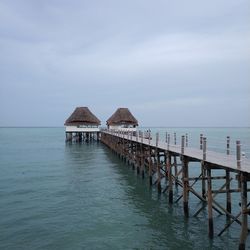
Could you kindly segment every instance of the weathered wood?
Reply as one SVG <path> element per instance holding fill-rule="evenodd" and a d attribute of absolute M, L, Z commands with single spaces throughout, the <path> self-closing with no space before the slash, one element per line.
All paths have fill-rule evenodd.
<path fill-rule="evenodd" d="M 208 208 L 208 223 L 209 237 L 212 238 L 213 238 L 214 234 L 213 220 L 212 205 L 212 187 L 211 173 L 211 169 L 208 167 L 206 170 L 208 179 L 207 182 L 207 192 L 208 192 L 207 196 Z"/>
<path fill-rule="evenodd" d="M 193 181 L 194 180 L 203 180 L 201 179 L 206 180 L 207 180 L 207 179 L 206 175 L 205 177 L 202 177 L 202 173 L 199 177 L 189 177 L 189 180 Z M 226 176 L 212 176 L 211 179 L 214 180 L 219 180 L 226 179 Z"/>
<path fill-rule="evenodd" d="M 145 151 L 144 153 L 143 149 L 141 149 L 141 161 L 142 167 L 141 174 L 143 180 L 145 176 Z"/>
<path fill-rule="evenodd" d="M 182 188 L 182 194 L 178 199 L 183 198 L 183 208 L 185 217 L 189 217 L 189 203 L 188 205 L 189 192 L 193 194 L 204 203 L 201 209 L 194 215 L 197 215 L 207 204 L 208 208 L 208 229 L 209 237 L 213 238 L 214 234 L 213 221 L 213 216 L 212 211 L 215 210 L 220 214 L 224 213 L 229 220 L 226 226 L 222 231 L 224 232 L 234 221 L 242 226 L 241 239 L 239 245 L 240 250 L 245 248 L 247 225 L 247 218 L 246 214 L 250 214 L 250 210 L 247 203 L 247 183 L 250 179 L 250 163 L 248 159 L 241 160 L 240 142 L 237 143 L 237 157 L 230 155 L 230 141 L 227 136 L 226 152 L 224 154 L 207 151 L 206 143 L 206 139 L 202 134 L 200 138 L 202 142 L 200 146 L 201 150 L 188 147 L 187 135 L 182 137 L 181 145 L 170 144 L 170 136 L 166 133 L 166 139 L 163 144 L 159 139 L 157 135 L 151 146 L 142 139 L 138 142 L 137 135 L 126 134 L 119 132 L 102 133 L 101 140 L 119 157 L 129 163 L 137 166 L 138 175 L 141 173 L 144 179 L 145 171 L 148 173 L 150 185 L 152 185 L 153 179 L 153 175 L 155 172 L 157 188 L 160 194 L 162 188 L 161 186 L 162 178 L 166 178 L 166 184 L 163 192 L 168 191 L 168 197 L 170 205 L 173 201 L 173 181 Z M 242 217 L 242 222 L 237 218 L 241 215 L 234 216 L 231 212 L 232 208 L 231 202 L 231 193 L 241 191 L 242 201 L 241 213 Z M 189 177 L 188 163 L 194 161 L 201 162 L 201 173 L 199 177 Z M 225 179 L 225 184 L 218 190 L 212 190 L 212 180 L 222 180 Z M 215 201 L 214 197 L 218 194 L 222 194 L 226 192 L 226 204 L 222 205 Z M 231 188 L 230 182 L 232 181 L 231 173 L 236 173 L 236 177 L 239 176 L 242 178 L 238 178 L 239 188 Z M 212 176 L 212 169 L 221 169 L 225 170 L 226 176 Z M 195 182 L 202 181 L 202 188 L 201 192 L 197 192 L 194 188 Z M 178 156 L 182 163 L 182 167 L 179 172 L 177 161 Z M 182 181 L 177 179 L 182 172 Z M 94 139 L 94 134 L 90 133 L 90 138 Z M 82 138 L 88 135 L 83 134 Z M 189 181 L 193 181 L 190 186 Z M 174 167 L 174 175 L 172 172 Z M 79 136 L 77 133 L 75 137 Z"/>
<path fill-rule="evenodd" d="M 228 191 L 226 190 L 212 190 L 213 195 L 215 192 L 215 194 L 219 194 L 226 193 L 227 195 L 227 191 L 229 193 L 237 193 L 241 192 L 241 189 L 237 188 L 239 189 L 229 189 Z M 250 190 L 250 189 L 247 189 L 248 193 Z"/>
<path fill-rule="evenodd" d="M 218 201 L 213 200 L 213 203 L 218 207 L 224 212 L 226 212 L 224 213 L 230 217 L 230 218 L 235 219 L 236 222 L 240 225 L 241 225 L 241 221 L 239 221 L 239 220 L 235 218 L 235 216 L 230 213 L 221 205 L 217 202 Z"/>
<path fill-rule="evenodd" d="M 185 140 L 185 136 L 182 136 L 181 139 L 181 153 L 183 156 L 184 152 L 184 146 Z"/>
<path fill-rule="evenodd" d="M 227 155 L 231 154 L 230 153 L 230 136 L 227 136 L 227 147 L 226 145 L 227 151 Z"/>
<path fill-rule="evenodd" d="M 163 165 L 164 169 L 162 168 L 163 171 L 165 175 L 165 181 L 169 180 L 168 179 L 168 174 L 167 159 L 167 152 L 164 152 L 164 164 Z"/>
<path fill-rule="evenodd" d="M 206 161 L 207 149 L 207 144 L 206 146 L 207 142 L 206 137 L 203 137 L 202 145 L 203 151 L 203 161 Z"/>
<path fill-rule="evenodd" d="M 224 233 L 227 228 L 229 228 L 230 225 L 236 221 L 237 221 L 237 220 L 240 216 L 242 213 L 242 211 L 241 211 L 234 217 L 236 218 L 234 218 L 228 222 L 224 228 L 222 229 L 218 235 L 219 236 L 220 236 Z M 247 208 L 250 204 L 250 201 L 247 205 Z M 248 233 L 250 231 L 248 228 Z"/>
<path fill-rule="evenodd" d="M 247 210 L 247 183 L 246 178 L 244 173 L 242 173 L 241 176 L 241 180 L 242 184 L 241 189 L 241 206 L 242 222 L 240 238 L 239 249 L 241 250 L 245 250 L 245 244 L 248 231 L 248 215 L 245 211 Z"/>
<path fill-rule="evenodd" d="M 157 183 L 158 193 L 161 193 L 162 189 L 161 184 L 161 172 L 160 161 L 160 157 L 158 151 L 157 153 L 157 180 L 158 178 Z"/>
<path fill-rule="evenodd" d="M 236 143 L 236 150 L 237 164 L 237 168 L 240 169 L 241 167 L 241 144 L 239 140 L 237 140 Z"/>
<path fill-rule="evenodd" d="M 189 190 L 189 186 L 188 173 L 188 158 L 184 157 L 183 158 L 183 165 L 182 169 L 183 177 L 182 175 L 183 189 L 183 203 L 184 213 L 185 217 L 189 217 L 189 210 L 188 203 L 188 199 L 189 193 L 188 195 Z"/>
<path fill-rule="evenodd" d="M 169 192 L 168 191 L 169 198 L 169 203 L 172 204 L 173 204 L 173 185 L 172 170 L 171 160 L 171 156 L 168 152 L 167 157 L 167 166 L 168 176 L 169 186 L 168 184 L 169 190 L 168 188 Z"/>
<path fill-rule="evenodd" d="M 200 150 L 202 150 L 203 138 L 203 134 L 200 134 Z"/>
<path fill-rule="evenodd" d="M 152 160 L 150 155 L 149 158 L 149 185 L 152 186 Z"/>
<path fill-rule="evenodd" d="M 200 177 L 201 175 L 197 178 L 188 178 L 188 180 L 192 179 L 193 180 L 195 181 L 189 186 L 189 191 L 193 191 L 190 189 L 196 184 L 199 179 L 200 181 Z M 179 196 L 177 201 L 181 199 L 183 196 L 183 194 Z M 201 198 L 202 201 L 205 199 Z"/>
<path fill-rule="evenodd" d="M 159 133 L 157 131 L 156 136 L 156 147 L 158 147 L 159 139 Z"/>
<path fill-rule="evenodd" d="M 178 169 L 176 156 L 173 156 L 174 161 L 173 165 L 174 163 L 174 169 L 175 183 L 176 187 L 178 184 L 177 182 L 178 178 Z"/>
<path fill-rule="evenodd" d="M 206 176 L 205 173 L 205 165 L 204 161 L 202 161 L 201 166 L 202 183 L 202 197 L 205 198 L 206 196 L 206 185 L 205 180 L 208 179 L 204 176 Z"/>

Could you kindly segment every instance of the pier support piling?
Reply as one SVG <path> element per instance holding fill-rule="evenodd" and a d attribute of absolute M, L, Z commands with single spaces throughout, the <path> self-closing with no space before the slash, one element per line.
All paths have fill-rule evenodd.
<path fill-rule="evenodd" d="M 157 179 L 158 177 L 157 185 L 158 193 L 161 193 L 162 189 L 161 184 L 161 166 L 159 153 L 157 151 Z"/>
<path fill-rule="evenodd" d="M 228 170 L 226 170 L 226 210 L 229 211 L 227 212 L 231 214 L 231 199 L 230 184 L 231 181 L 230 176 L 230 171 Z M 227 219 L 229 220 L 230 218 L 227 213 Z"/>
<path fill-rule="evenodd" d="M 248 232 L 248 221 L 247 204 L 247 181 L 246 174 L 242 173 L 241 174 L 241 183 L 242 181 L 241 190 L 241 210 L 242 218 L 241 233 L 240 237 L 239 250 L 245 250 L 245 244 Z"/>
<path fill-rule="evenodd" d="M 230 139 L 228 136 L 225 155 L 218 156 L 221 160 L 217 162 L 218 153 L 209 151 L 207 153 L 206 137 L 200 134 L 200 150 L 193 150 L 188 144 L 187 135 L 182 137 L 180 141 L 181 145 L 176 145 L 176 134 L 174 138 L 174 144 L 170 145 L 170 135 L 166 134 L 167 145 L 159 141 L 159 133 L 156 134 L 156 141 L 150 144 L 150 139 L 146 144 L 142 137 L 144 133 L 140 133 L 140 142 L 137 136 L 133 137 L 123 133 L 108 132 L 101 133 L 101 141 L 105 143 L 116 155 L 136 168 L 137 174 L 141 174 L 143 179 L 146 174 L 149 178 L 149 185 L 153 186 L 153 177 L 159 193 L 162 193 L 162 188 L 164 188 L 163 193 L 167 192 L 169 205 L 173 203 L 173 185 L 182 187 L 182 193 L 175 202 L 183 199 L 183 210 L 185 218 L 189 218 L 189 192 L 196 197 L 202 202 L 201 206 L 194 215 L 196 218 L 207 205 L 208 229 L 208 235 L 211 240 L 214 236 L 214 231 L 213 210 L 220 215 L 224 215 L 227 219 L 226 224 L 219 234 L 219 236 L 236 221 L 241 227 L 240 241 L 238 244 L 240 250 L 246 249 L 246 239 L 249 231 L 248 226 L 248 215 L 250 215 L 249 203 L 247 203 L 247 193 L 250 189 L 247 189 L 247 181 L 250 181 L 250 174 L 249 170 L 246 166 L 246 159 L 242 159 L 240 141 L 237 141 L 236 148 L 236 157 L 234 159 L 230 153 Z M 232 203 L 232 193 L 241 193 L 240 212 L 234 216 L 232 213 Z M 192 162 L 200 162 L 201 170 L 198 176 L 193 176 L 194 172 L 190 172 L 191 177 L 189 177 L 189 167 L 194 167 L 188 164 Z M 216 201 L 216 195 L 224 193 L 225 199 Z M 80 135 L 76 131 L 72 140 L 77 140 Z M 72 139 L 72 134 L 66 133 L 66 140 Z M 214 176 L 217 170 L 224 175 Z M 86 133 L 81 137 L 88 139 L 89 135 Z M 238 183 L 238 188 L 233 186 L 235 186 L 234 177 Z M 199 190 L 195 190 L 196 185 L 199 181 L 201 185 L 197 185 Z M 211 181 L 219 181 L 219 186 Z M 90 138 L 93 138 L 94 134 L 90 134 Z M 182 178 L 178 177 L 182 174 Z M 235 167 L 232 164 L 234 161 Z M 163 177 L 165 181 L 162 181 Z"/>
<path fill-rule="evenodd" d="M 189 217 L 189 207 L 188 203 L 189 193 L 189 183 L 188 164 L 188 160 L 184 155 L 183 158 L 183 165 L 182 169 L 183 185 L 183 205 L 184 213 L 185 217 Z"/>
<path fill-rule="evenodd" d="M 172 204 L 173 204 L 173 185 L 172 170 L 171 160 L 171 156 L 168 152 L 167 157 L 167 167 L 168 175 L 169 191 L 169 203 Z"/>
<path fill-rule="evenodd" d="M 212 204 L 213 200 L 212 195 L 212 187 L 211 172 L 211 168 L 209 167 L 206 168 L 207 176 L 207 193 L 208 211 L 208 225 L 209 237 L 211 240 L 214 236 L 213 218 L 213 209 Z"/>
<path fill-rule="evenodd" d="M 149 149 L 149 184 L 151 187 L 153 183 L 152 174 L 152 162 L 151 153 L 151 149 Z"/>

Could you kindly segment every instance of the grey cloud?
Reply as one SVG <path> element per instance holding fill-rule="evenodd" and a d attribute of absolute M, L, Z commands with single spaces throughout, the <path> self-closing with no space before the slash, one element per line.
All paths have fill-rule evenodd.
<path fill-rule="evenodd" d="M 198 125 L 221 126 L 250 126 L 250 117 L 246 115 L 250 108 L 249 80 L 250 52 L 248 44 L 250 43 L 250 4 L 245 0 L 233 1 L 156 1 L 54 1 L 5 1 L 0 2 L 0 106 L 0 125 L 62 125 L 65 118 L 77 105 L 90 106 L 103 121 L 119 106 L 128 106 L 140 119 L 142 125 L 155 125 L 194 126 Z M 20 107 L 20 117 L 10 117 L 16 106 Z M 237 124 L 228 111 L 237 114 Z M 206 112 L 206 116 L 202 116 L 202 110 Z M 172 116 L 171 122 L 166 118 Z M 186 117 L 185 121 L 179 117 Z"/>

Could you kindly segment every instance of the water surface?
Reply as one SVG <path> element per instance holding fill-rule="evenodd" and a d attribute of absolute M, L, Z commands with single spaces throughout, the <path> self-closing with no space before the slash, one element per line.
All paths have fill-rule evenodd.
<path fill-rule="evenodd" d="M 167 201 L 167 194 L 158 195 L 155 188 L 151 189 L 148 185 L 147 179 L 143 180 L 133 171 L 131 167 L 125 164 L 105 146 L 100 143 L 64 144 L 64 128 L 0 128 L 0 173 L 0 249 L 237 249 L 240 231 L 240 226 L 234 225 L 221 237 L 217 237 L 211 242 L 207 236 L 207 229 L 206 210 L 196 219 L 191 216 L 201 205 L 194 197 L 190 196 L 190 218 L 184 220 L 182 202 L 170 206 Z M 225 223 L 225 217 L 215 214 L 215 233 L 219 232 Z M 174 190 L 176 198 L 181 192 L 181 188 Z M 246 141 L 249 135 L 241 131 Z M 236 200 L 234 205 L 235 210 L 239 209 Z"/>

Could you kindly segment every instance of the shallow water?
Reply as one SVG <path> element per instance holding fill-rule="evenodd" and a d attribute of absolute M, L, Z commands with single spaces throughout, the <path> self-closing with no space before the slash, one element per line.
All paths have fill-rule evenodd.
<path fill-rule="evenodd" d="M 190 216 L 188 220 L 183 217 L 182 201 L 171 206 L 167 202 L 167 194 L 158 195 L 157 190 L 149 188 L 147 178 L 143 180 L 133 171 L 131 167 L 125 164 L 105 146 L 101 143 L 64 144 L 64 128 L 0 128 L 0 136 L 1 140 L 0 149 L 0 249 L 237 249 L 240 231 L 240 227 L 235 223 L 222 237 L 216 237 L 212 241 L 208 239 L 206 210 L 195 219 L 191 215 L 202 205 L 190 194 Z M 215 214 L 215 233 L 219 232 L 225 223 L 225 217 Z M 240 133 L 243 139 L 248 141 L 249 129 Z M 237 211 L 238 196 L 236 197 L 233 210 Z M 176 198 L 181 192 L 181 188 L 174 190 Z M 223 202 L 223 197 L 219 198 Z"/>

